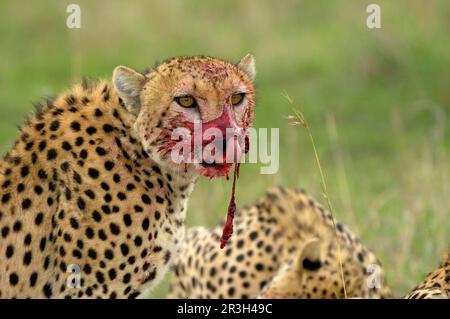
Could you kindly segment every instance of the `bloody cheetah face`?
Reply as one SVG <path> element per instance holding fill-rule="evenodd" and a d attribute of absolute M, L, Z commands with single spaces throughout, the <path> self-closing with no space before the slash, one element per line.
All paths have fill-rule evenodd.
<path fill-rule="evenodd" d="M 236 65 L 210 57 L 180 57 L 167 61 L 148 73 L 141 74 L 122 66 L 116 67 L 113 77 L 114 85 L 128 110 L 136 115 L 135 129 L 146 152 L 159 164 L 176 172 L 192 172 L 211 177 L 228 175 L 232 165 L 240 160 L 246 146 L 245 129 L 252 126 L 255 102 L 254 89 L 252 82 L 255 76 L 254 56 L 247 55 Z"/>

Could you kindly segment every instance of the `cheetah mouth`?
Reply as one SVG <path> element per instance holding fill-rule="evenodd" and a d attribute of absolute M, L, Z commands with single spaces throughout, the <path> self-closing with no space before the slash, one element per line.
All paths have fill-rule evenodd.
<path fill-rule="evenodd" d="M 235 142 L 236 143 L 228 143 L 220 153 L 220 151 L 215 155 L 211 156 L 203 154 L 201 161 L 198 166 L 202 175 L 209 177 L 217 177 L 226 176 L 228 177 L 230 172 L 233 165 L 240 162 L 242 158 L 242 148 L 240 144 Z"/>
<path fill-rule="evenodd" d="M 210 162 L 202 161 L 199 166 L 201 174 L 207 177 L 213 178 L 214 177 L 228 176 L 231 170 L 233 164 L 231 163 L 224 163 Z"/>
<path fill-rule="evenodd" d="M 204 168 L 217 167 L 223 166 L 228 164 L 226 163 L 218 163 L 214 161 L 212 162 L 203 161 L 201 164 Z"/>
<path fill-rule="evenodd" d="M 211 163 L 204 161 L 200 164 L 205 168 L 214 167 L 218 165 L 221 165 L 214 162 Z"/>

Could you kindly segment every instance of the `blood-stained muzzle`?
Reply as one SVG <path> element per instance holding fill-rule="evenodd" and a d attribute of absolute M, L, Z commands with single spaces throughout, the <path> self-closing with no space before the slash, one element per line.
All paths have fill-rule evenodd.
<path fill-rule="evenodd" d="M 246 139 L 245 137 L 246 133 L 244 129 L 237 124 L 233 116 L 231 106 L 225 106 L 224 111 L 221 116 L 211 121 L 202 124 L 201 141 L 193 141 L 196 142 L 200 142 L 203 148 L 202 161 L 206 164 L 231 164 L 240 162 L 243 154 L 243 149 L 246 149 L 245 143 Z M 200 138 L 194 134 L 195 138 Z"/>
<path fill-rule="evenodd" d="M 239 126 L 234 118 L 232 107 L 227 105 L 220 116 L 208 122 L 192 122 L 185 119 L 181 112 L 170 121 L 170 127 L 162 130 L 159 138 L 160 144 L 158 149 L 161 154 L 166 155 L 170 153 L 175 163 L 192 163 L 203 175 L 211 177 L 228 176 L 233 164 L 238 163 L 242 160 L 243 152 L 247 153 L 249 148 L 248 138 L 246 128 L 244 124 L 246 119 L 244 115 L 243 126 Z"/>

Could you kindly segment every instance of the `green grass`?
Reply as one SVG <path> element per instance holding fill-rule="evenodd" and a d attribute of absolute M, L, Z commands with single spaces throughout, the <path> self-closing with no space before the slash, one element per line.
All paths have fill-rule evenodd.
<path fill-rule="evenodd" d="M 414 286 L 426 272 L 435 267 L 441 254 L 450 244 L 450 225 L 448 218 L 450 203 L 450 133 L 449 129 L 450 95 L 449 85 L 450 49 L 448 34 L 450 27 L 450 3 L 446 1 L 376 1 L 382 7 L 382 30 L 368 30 L 365 24 L 367 1 L 178 1 L 128 1 L 124 3 L 105 1 L 78 1 L 82 10 L 82 29 L 70 30 L 65 27 L 66 5 L 73 1 L 0 1 L 0 150 L 4 154 L 13 143 L 25 115 L 32 109 L 31 102 L 45 95 L 53 95 L 83 75 L 109 78 L 115 66 L 121 64 L 141 69 L 171 56 L 189 54 L 206 54 L 236 61 L 250 51 L 257 59 L 257 106 L 255 127 L 280 127 L 280 169 L 277 175 L 260 175 L 258 165 L 243 164 L 237 191 L 237 205 L 255 200 L 269 187 L 275 184 L 303 187 L 325 204 L 321 196 L 320 177 L 306 132 L 289 125 L 285 117 L 293 113 L 281 93 L 286 90 L 300 107 L 308 119 L 326 177 L 335 217 L 359 233 L 365 243 L 374 250 L 384 264 L 390 285 L 398 296 Z M 201 180 L 195 190 L 188 210 L 188 225 L 214 225 L 225 216 L 231 185 L 224 180 Z M 153 295 L 163 297 L 166 289 L 163 284 Z"/>

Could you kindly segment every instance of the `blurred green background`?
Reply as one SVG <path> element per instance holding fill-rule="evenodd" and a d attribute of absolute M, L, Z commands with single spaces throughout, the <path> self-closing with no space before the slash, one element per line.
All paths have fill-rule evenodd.
<path fill-rule="evenodd" d="M 248 52 L 254 53 L 257 61 L 257 106 L 255 127 L 280 127 L 280 169 L 276 175 L 260 175 L 258 164 L 243 165 L 237 191 L 238 205 L 254 201 L 271 185 L 301 186 L 323 203 L 318 172 L 309 140 L 304 128 L 289 125 L 285 117 L 292 113 L 282 93 L 285 89 L 304 112 L 311 126 L 326 175 L 336 218 L 350 226 L 380 258 L 386 269 L 389 284 L 397 297 L 410 289 L 426 274 L 436 266 L 441 255 L 450 243 L 450 145 L 449 141 L 450 81 L 450 1 L 375 1 L 382 9 L 382 29 L 368 30 L 366 7 L 371 1 L 120 1 L 1 1 L 0 5 L 0 149 L 3 155 L 13 143 L 17 135 L 17 127 L 32 109 L 31 102 L 45 95 L 54 95 L 83 76 L 110 78 L 114 67 L 120 63 L 140 70 L 168 57 L 180 55 L 206 54 L 236 61 Z M 188 225 L 214 225 L 225 216 L 231 185 L 225 180 L 205 180 L 195 188 L 188 212 Z M 81 29 L 68 29 L 66 7 L 72 2 L 81 5 Z M 151 295 L 165 297 L 166 282 Z"/>

